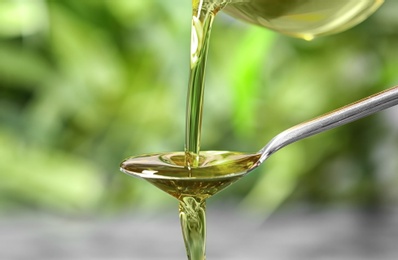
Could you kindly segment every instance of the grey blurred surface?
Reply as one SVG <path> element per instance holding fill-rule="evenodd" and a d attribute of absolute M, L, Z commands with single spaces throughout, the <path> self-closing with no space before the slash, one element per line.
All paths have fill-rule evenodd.
<path fill-rule="evenodd" d="M 257 259 L 294 260 L 303 259 L 332 260 L 336 259 L 359 260 L 376 259 L 383 260 L 398 259 L 398 210 L 386 210 L 379 212 L 363 212 L 345 209 L 320 211 L 291 210 L 277 213 L 264 222 L 261 218 L 230 209 L 218 209 L 213 206 L 208 208 L 208 229 L 207 259 Z M 177 212 L 170 212 L 156 215 L 151 213 L 142 212 L 107 219 L 85 218 L 68 218 L 51 215 L 7 216 L 0 217 L 0 260 L 28 259 L 97 260 L 158 259 L 186 259 Z"/>

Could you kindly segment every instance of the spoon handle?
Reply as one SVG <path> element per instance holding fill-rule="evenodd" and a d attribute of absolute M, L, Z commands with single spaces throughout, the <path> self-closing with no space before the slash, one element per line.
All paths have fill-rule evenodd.
<path fill-rule="evenodd" d="M 265 146 L 258 152 L 262 154 L 260 160 L 260 164 L 272 154 L 287 145 L 297 141 L 316 134 L 354 121 L 380 111 L 389 108 L 398 104 L 398 86 L 396 86 L 378 93 L 333 111 L 311 120 L 292 127 L 282 132 L 276 136 Z"/>

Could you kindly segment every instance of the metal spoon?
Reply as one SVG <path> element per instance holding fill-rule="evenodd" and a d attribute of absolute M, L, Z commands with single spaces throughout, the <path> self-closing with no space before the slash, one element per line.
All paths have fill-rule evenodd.
<path fill-rule="evenodd" d="M 121 171 L 129 175 L 150 180 L 161 179 L 166 180 L 181 181 L 205 181 L 220 179 L 225 180 L 230 179 L 229 184 L 236 180 L 236 177 L 241 177 L 247 174 L 260 165 L 270 156 L 277 151 L 287 145 L 297 141 L 316 134 L 354 121 L 382 110 L 389 108 L 398 104 L 398 86 L 396 86 L 326 114 L 288 129 L 275 136 L 271 141 L 258 152 L 253 154 L 237 154 L 233 152 L 219 151 L 214 151 L 202 152 L 201 156 L 206 159 L 200 167 L 189 169 L 184 165 L 185 157 L 185 152 L 157 154 L 153 154 L 131 157 L 121 163 Z"/>

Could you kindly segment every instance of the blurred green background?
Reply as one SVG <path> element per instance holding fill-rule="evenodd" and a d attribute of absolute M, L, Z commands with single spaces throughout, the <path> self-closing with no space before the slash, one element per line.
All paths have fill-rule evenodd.
<path fill-rule="evenodd" d="M 0 212 L 42 211 L 66 214 L 113 214 L 138 210 L 163 210 L 176 207 L 174 199 L 141 180 L 131 178 L 119 172 L 119 163 L 127 156 L 153 152 L 178 151 L 183 150 L 186 87 L 188 80 L 191 2 L 187 0 L 118 0 L 88 1 L 0 0 Z M 218 150 L 257 151 L 279 132 L 291 126 L 397 84 L 398 78 L 398 2 L 387 0 L 378 12 L 365 22 L 346 32 L 308 42 L 283 36 L 258 27 L 246 25 L 221 13 L 216 19 L 209 52 L 202 141 L 202 150 Z M 395 205 L 398 201 L 398 161 L 398 109 L 391 109 L 379 114 L 299 142 L 283 149 L 252 174 L 211 199 L 213 204 L 229 205 L 266 215 L 281 206 L 309 205 L 313 207 L 341 206 L 374 208 Z"/>

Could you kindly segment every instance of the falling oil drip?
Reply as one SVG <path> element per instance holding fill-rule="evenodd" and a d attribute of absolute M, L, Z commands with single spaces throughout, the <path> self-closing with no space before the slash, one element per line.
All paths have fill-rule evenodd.
<path fill-rule="evenodd" d="M 204 88 L 205 72 L 209 43 L 213 21 L 217 11 L 217 5 L 216 1 L 206 0 L 193 0 L 193 5 L 191 35 L 190 74 L 188 88 L 186 114 L 185 161 L 185 165 L 189 172 L 189 177 L 192 177 L 192 170 L 198 168 L 200 160 L 200 145 L 203 108 Z M 205 198 L 201 198 L 203 194 L 197 192 L 180 198 L 179 203 L 179 213 L 182 232 L 187 254 L 188 260 L 202 260 L 206 259 L 206 237 Z M 218 189 L 224 185 L 219 185 Z"/>
<path fill-rule="evenodd" d="M 206 66 L 207 56 L 211 31 L 215 15 L 222 7 L 224 1 L 204 0 L 193 0 L 192 16 L 191 39 L 190 68 L 190 73 L 187 98 L 186 111 L 185 147 L 186 159 L 186 164 L 188 169 L 198 166 L 200 147 L 201 132 L 204 91 L 205 70 Z"/>

